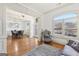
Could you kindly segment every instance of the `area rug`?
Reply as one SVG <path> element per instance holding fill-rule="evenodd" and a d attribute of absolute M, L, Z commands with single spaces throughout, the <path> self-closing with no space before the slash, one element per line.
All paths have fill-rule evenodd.
<path fill-rule="evenodd" d="M 33 49 L 29 52 L 23 55 L 24 56 L 60 56 L 61 54 L 61 52 L 62 50 L 58 48 L 56 48 L 46 44 L 42 44 L 44 45 L 41 45 Z"/>

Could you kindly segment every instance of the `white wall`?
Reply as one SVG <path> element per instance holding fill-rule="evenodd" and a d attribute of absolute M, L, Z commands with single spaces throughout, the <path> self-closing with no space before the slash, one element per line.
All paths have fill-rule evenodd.
<path fill-rule="evenodd" d="M 5 7 L 11 9 L 20 13 L 26 14 L 31 16 L 38 17 L 42 14 L 40 14 L 38 13 L 33 11 L 33 10 L 27 8 L 26 6 L 26 9 L 23 5 L 15 3 L 7 3 L 3 5 L 7 6 Z M 37 35 L 39 38 L 39 34 L 40 32 L 39 33 L 40 29 L 40 23 L 41 25 L 40 20 L 39 18 L 38 26 L 37 30 L 38 28 L 38 35 Z"/>
<path fill-rule="evenodd" d="M 51 31 L 52 31 L 52 24 L 53 18 L 51 14 L 45 14 L 47 15 L 43 15 L 41 19 L 41 29 L 43 30 L 47 29 Z"/>
<path fill-rule="evenodd" d="M 79 6 L 78 8 L 79 4 L 73 4 L 65 6 L 58 8 L 57 8 L 44 14 L 41 18 L 41 28 L 46 29 L 52 30 L 51 24 L 52 26 L 51 22 L 52 24 L 54 17 L 59 16 L 57 15 L 61 15 L 68 12 L 74 12 L 78 11 Z"/>
<path fill-rule="evenodd" d="M 7 46 L 6 42 L 7 44 L 6 37 L 6 13 L 5 6 L 2 4 L 0 4 L 0 53 L 7 53 L 7 47 L 6 44 Z"/>
<path fill-rule="evenodd" d="M 8 26 L 9 22 L 16 23 L 19 25 L 19 28 L 15 28 L 18 30 L 23 30 L 25 31 L 23 32 L 27 32 L 26 28 L 28 27 L 26 27 L 27 25 L 23 23 L 25 23 L 29 21 L 30 25 L 29 24 L 30 29 L 28 30 L 30 30 L 29 34 L 30 32 L 30 37 L 31 39 L 34 35 L 34 29 L 35 17 L 22 13 L 19 12 L 11 9 L 7 8 L 6 14 L 7 18 L 6 20 L 7 24 L 6 23 L 7 29 L 6 31 L 8 35 L 11 35 L 11 30 L 13 30 L 15 29 L 10 27 L 9 29 Z M 24 15 L 24 17 L 21 16 Z M 26 33 L 26 34 L 27 34 L 28 33 Z"/>
<path fill-rule="evenodd" d="M 7 53 L 7 40 L 6 27 L 6 18 L 7 20 L 6 15 L 6 8 L 9 8 L 22 13 L 27 14 L 34 16 L 38 15 L 36 14 L 38 13 L 33 12 L 30 10 L 29 10 L 18 4 L 0 4 L 0 53 Z M 32 20 L 32 19 L 31 18 L 31 20 Z M 31 27 L 32 27 L 32 26 L 31 25 Z M 33 35 L 33 34 L 32 33 L 32 35 Z"/>
<path fill-rule="evenodd" d="M 46 13 L 42 16 L 40 18 L 41 22 L 40 20 L 41 24 L 41 29 L 47 29 L 51 31 L 52 31 L 53 27 L 53 21 L 54 17 L 59 16 L 57 15 L 61 15 L 68 12 L 78 12 L 79 6 L 78 8 L 79 4 L 71 4 L 66 6 L 65 6 L 58 8 L 57 8 Z"/>
<path fill-rule="evenodd" d="M 41 25 L 40 23 L 41 28 L 40 26 L 41 29 L 39 30 L 44 29 L 42 30 L 47 29 L 50 30 L 53 34 L 53 21 L 54 17 L 59 16 L 57 15 L 61 15 L 65 13 L 72 12 L 79 13 L 78 11 L 79 7 L 78 8 L 79 4 L 68 4 L 70 5 L 66 5 L 62 7 L 58 8 L 55 9 L 45 13 L 44 15 L 40 17 L 41 22 L 40 20 Z M 61 41 L 62 43 L 62 40 L 58 40 Z M 63 36 L 62 38 L 64 38 Z"/>
<path fill-rule="evenodd" d="M 0 37 L 2 34 L 2 8 L 0 8 Z M 1 7 L 1 6 L 0 5 L 0 7 Z"/>

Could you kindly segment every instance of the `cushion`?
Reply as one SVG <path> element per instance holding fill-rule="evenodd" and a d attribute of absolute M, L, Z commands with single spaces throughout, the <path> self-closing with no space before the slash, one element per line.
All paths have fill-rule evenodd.
<path fill-rule="evenodd" d="M 79 52 L 79 42 L 77 41 L 69 40 L 68 44 L 66 45 L 70 46 L 78 52 Z"/>
<path fill-rule="evenodd" d="M 79 56 L 79 53 L 71 47 L 67 45 L 65 45 L 63 52 L 64 55 L 75 56 Z"/>

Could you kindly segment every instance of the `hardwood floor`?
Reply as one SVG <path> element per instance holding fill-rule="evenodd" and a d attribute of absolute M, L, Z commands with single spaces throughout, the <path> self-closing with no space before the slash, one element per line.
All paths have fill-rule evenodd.
<path fill-rule="evenodd" d="M 7 42 L 7 48 L 8 56 L 19 56 L 24 54 L 25 53 L 29 52 L 29 51 L 37 46 L 38 46 L 44 42 L 39 42 L 38 39 L 29 39 L 29 38 L 25 36 L 21 39 L 13 39 L 10 37 L 8 37 Z M 54 42 L 50 42 L 52 43 L 47 43 L 50 45 L 57 48 L 61 48 L 61 50 L 64 46 Z"/>
<path fill-rule="evenodd" d="M 56 43 L 57 42 L 50 41 L 52 42 L 46 43 L 45 44 L 51 45 L 50 46 L 62 49 L 64 48 L 64 45 Z M 41 44 L 45 42 L 43 42 L 39 43 Z"/>
<path fill-rule="evenodd" d="M 26 37 L 24 37 L 21 39 L 13 39 L 10 37 L 8 37 L 7 42 L 7 51 L 9 56 L 16 55 L 22 55 L 27 52 L 34 48 L 34 47 L 38 46 L 38 40 L 34 39 L 30 39 Z"/>

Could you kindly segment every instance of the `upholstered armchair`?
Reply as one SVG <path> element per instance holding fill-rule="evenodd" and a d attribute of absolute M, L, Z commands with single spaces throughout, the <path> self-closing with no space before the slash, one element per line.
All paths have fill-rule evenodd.
<path fill-rule="evenodd" d="M 41 41 L 46 42 L 51 42 L 52 40 L 51 36 L 51 32 L 47 30 L 46 30 L 42 32 L 41 35 Z"/>

